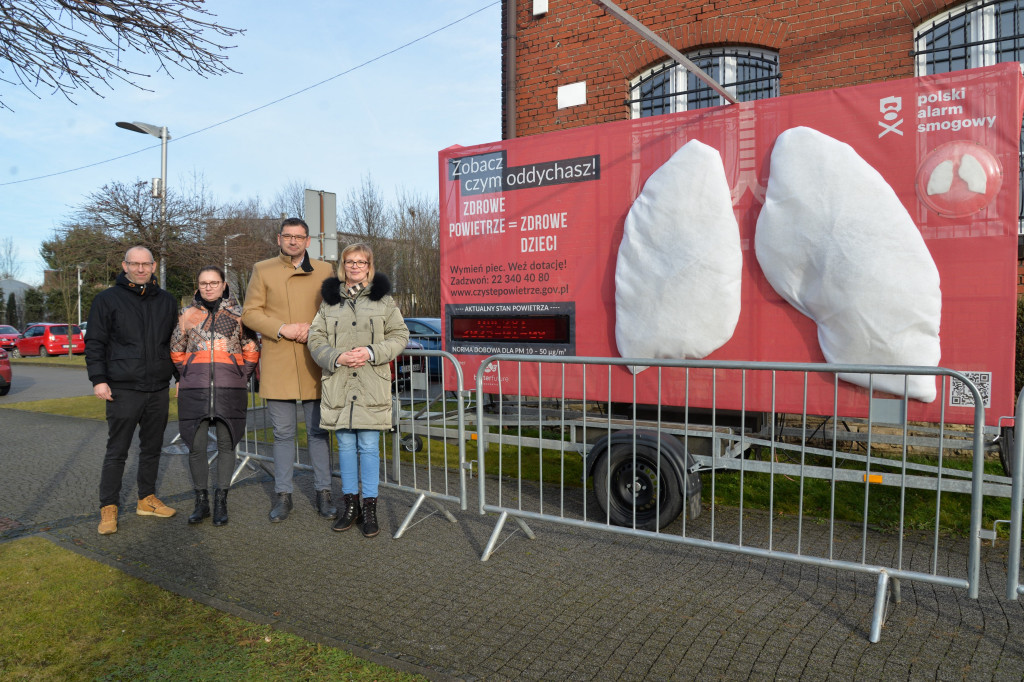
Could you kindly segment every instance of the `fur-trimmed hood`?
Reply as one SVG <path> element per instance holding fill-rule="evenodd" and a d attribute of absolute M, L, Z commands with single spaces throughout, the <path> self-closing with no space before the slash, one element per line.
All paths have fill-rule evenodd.
<path fill-rule="evenodd" d="M 321 292 L 324 303 L 331 305 L 339 305 L 347 296 L 341 291 L 345 283 L 337 277 L 331 277 L 323 281 Z M 390 280 L 384 273 L 376 272 L 370 285 L 366 290 L 366 294 L 371 301 L 379 301 L 392 292 Z"/>

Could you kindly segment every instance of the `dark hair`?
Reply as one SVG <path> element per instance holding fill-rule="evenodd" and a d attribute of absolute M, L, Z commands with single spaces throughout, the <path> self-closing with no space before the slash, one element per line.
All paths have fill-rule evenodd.
<path fill-rule="evenodd" d="M 292 217 L 294 218 L 288 218 L 283 220 L 279 228 L 279 234 L 283 233 L 283 229 L 288 226 L 301 226 L 305 231 L 307 238 L 309 235 L 309 229 L 307 223 L 302 219 Z"/>
<path fill-rule="evenodd" d="M 197 279 L 203 272 L 212 271 L 218 274 L 222 281 L 226 281 L 226 277 L 223 269 L 216 265 L 207 265 L 199 270 L 197 274 Z"/>

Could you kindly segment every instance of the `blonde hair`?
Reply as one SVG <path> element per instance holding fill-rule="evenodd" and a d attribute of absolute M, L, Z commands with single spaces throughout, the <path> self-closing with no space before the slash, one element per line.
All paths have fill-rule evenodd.
<path fill-rule="evenodd" d="M 367 285 L 371 283 L 375 275 L 374 259 L 372 250 L 370 246 L 364 243 L 354 243 L 345 247 L 341 254 L 339 262 L 340 279 L 344 280 L 344 261 L 353 253 L 360 253 L 364 254 L 368 262 Z"/>

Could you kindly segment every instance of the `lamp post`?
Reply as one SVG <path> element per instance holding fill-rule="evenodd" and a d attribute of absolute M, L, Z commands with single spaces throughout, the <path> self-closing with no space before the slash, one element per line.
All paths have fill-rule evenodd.
<path fill-rule="evenodd" d="M 160 208 L 161 225 L 160 230 L 160 242 L 158 247 L 159 269 L 159 277 L 160 285 L 167 287 L 166 270 L 164 254 L 164 244 L 166 225 L 166 186 L 167 164 L 167 142 L 171 137 L 166 126 L 156 126 L 138 121 L 132 122 L 117 121 L 116 125 L 121 128 L 144 134 L 148 134 L 161 139 L 161 175 L 158 188 L 154 187 L 152 196 L 159 197 L 161 201 Z"/>
<path fill-rule="evenodd" d="M 235 233 L 237 234 L 229 235 L 224 237 L 224 264 L 225 282 L 227 282 L 228 276 L 228 256 L 227 247 L 228 241 L 238 237 L 243 236 L 244 233 Z"/>
<path fill-rule="evenodd" d="M 80 326 L 82 322 L 81 307 L 81 287 L 82 283 L 81 272 L 83 266 L 80 264 L 76 266 L 77 272 L 77 309 L 78 325 Z"/>

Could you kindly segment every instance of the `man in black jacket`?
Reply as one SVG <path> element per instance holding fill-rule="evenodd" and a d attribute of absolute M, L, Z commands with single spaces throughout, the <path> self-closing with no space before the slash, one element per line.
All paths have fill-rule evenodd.
<path fill-rule="evenodd" d="M 136 426 L 140 428 L 140 449 L 137 479 L 139 500 L 136 514 L 167 518 L 177 512 L 156 498 L 155 488 L 164 433 L 168 419 L 169 383 L 173 373 L 169 344 L 177 319 L 177 304 L 173 297 L 159 287 L 154 275 L 154 259 L 148 248 L 137 246 L 127 251 L 114 286 L 100 293 L 94 300 L 89 314 L 86 347 L 87 371 L 97 397 L 106 401 L 108 437 L 100 484 L 101 521 L 97 531 L 104 535 L 116 532 L 123 472 Z"/>

